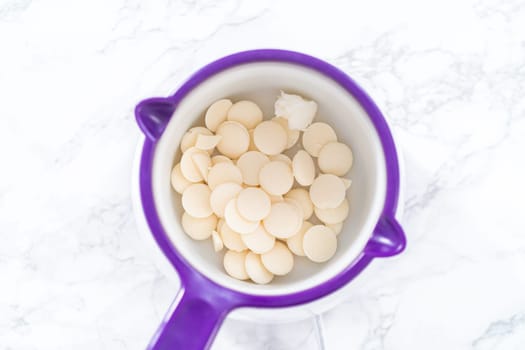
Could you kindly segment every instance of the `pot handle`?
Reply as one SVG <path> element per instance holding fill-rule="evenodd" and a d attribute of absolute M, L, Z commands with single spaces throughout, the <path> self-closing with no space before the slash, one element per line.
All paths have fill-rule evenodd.
<path fill-rule="evenodd" d="M 155 141 L 159 139 L 175 110 L 176 106 L 175 104 L 166 98 L 154 97 L 142 101 L 135 107 L 135 115 L 137 123 L 146 137 L 153 141 Z"/>
<path fill-rule="evenodd" d="M 403 229 L 396 219 L 392 216 L 384 216 L 380 218 L 374 230 L 373 234 L 366 246 L 364 251 L 368 255 L 375 257 L 387 257 L 399 254 L 406 248 L 406 238 Z"/>
<path fill-rule="evenodd" d="M 150 350 L 172 350 L 176 349 L 193 350 L 197 350 L 208 349 L 211 345 L 216 334 L 226 316 L 233 307 L 233 303 L 211 296 L 211 292 L 204 289 L 187 289 L 182 288 L 176 298 L 162 323 L 157 330 L 147 349 Z"/>

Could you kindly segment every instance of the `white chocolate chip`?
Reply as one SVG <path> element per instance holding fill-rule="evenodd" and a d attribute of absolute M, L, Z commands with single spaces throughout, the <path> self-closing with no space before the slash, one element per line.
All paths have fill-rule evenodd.
<path fill-rule="evenodd" d="M 216 134 L 222 136 L 222 138 L 216 147 L 219 152 L 232 159 L 236 159 L 248 150 L 250 140 L 250 136 L 244 125 L 234 121 L 227 121 L 218 126 Z"/>
<path fill-rule="evenodd" d="M 218 226 L 221 225 L 219 232 L 221 236 L 223 243 L 229 250 L 238 251 L 238 252 L 246 250 L 247 248 L 241 238 L 241 235 L 233 230 L 228 225 L 224 220 L 220 220 Z"/>
<path fill-rule="evenodd" d="M 344 184 L 346 189 L 348 190 L 351 186 L 352 182 L 350 179 L 342 178 L 340 179 L 342 180 Z"/>
<path fill-rule="evenodd" d="M 224 122 L 227 118 L 227 114 L 233 103 L 228 99 L 222 99 L 215 102 L 210 106 L 206 112 L 205 117 L 205 124 L 208 129 L 215 132 L 220 124 Z"/>
<path fill-rule="evenodd" d="M 264 121 L 257 126 L 254 131 L 254 142 L 257 148 L 262 152 L 268 155 L 275 155 L 283 152 L 286 148 L 288 141 L 288 136 L 286 131 L 279 123 L 272 121 Z"/>
<path fill-rule="evenodd" d="M 192 216 L 185 212 L 182 216 L 182 225 L 183 229 L 188 236 L 195 240 L 203 240 L 209 238 L 213 231 L 216 227 L 217 223 L 217 217 L 213 214 L 205 218 L 196 218 Z"/>
<path fill-rule="evenodd" d="M 340 223 L 330 224 L 326 224 L 326 226 L 333 230 L 336 235 L 339 235 L 341 232 L 343 228 L 343 222 L 338 222 Z"/>
<path fill-rule="evenodd" d="M 330 259 L 335 254 L 337 247 L 337 238 L 334 232 L 329 228 L 323 225 L 316 225 L 313 226 L 305 232 L 303 240 L 303 247 L 305 255 L 311 260 L 318 263 L 324 262 Z"/>
<path fill-rule="evenodd" d="M 263 221 L 265 229 L 271 234 L 277 238 L 284 239 L 291 237 L 299 231 L 303 221 L 302 217 L 303 217 L 301 210 L 297 205 L 287 201 L 272 204 L 270 213 Z"/>
<path fill-rule="evenodd" d="M 233 277 L 240 280 L 245 280 L 249 278 L 245 268 L 245 261 L 247 252 L 237 252 L 230 250 L 225 253 L 223 263 L 225 269 L 228 274 Z"/>
<path fill-rule="evenodd" d="M 211 158 L 212 166 L 217 164 L 220 163 L 228 163 L 233 164 L 233 161 L 229 158 L 223 155 L 216 155 Z"/>
<path fill-rule="evenodd" d="M 259 176 L 259 182 L 261 186 L 265 191 L 271 195 L 282 195 L 288 192 L 291 188 L 293 184 L 294 179 L 293 174 L 290 167 L 281 161 L 271 161 L 263 166 L 260 171 Z"/>
<path fill-rule="evenodd" d="M 332 142 L 326 144 L 321 150 L 319 154 L 318 160 L 318 164 L 321 171 L 325 173 L 333 174 L 338 176 L 342 176 L 346 174 L 351 168 L 353 163 L 353 154 L 350 148 L 346 145 L 342 143 L 338 142 Z"/>
<path fill-rule="evenodd" d="M 242 185 L 242 175 L 240 169 L 235 165 L 231 163 L 222 162 L 215 165 L 209 170 L 208 177 L 208 183 L 209 187 L 213 190 L 219 185 L 223 183 L 229 182 L 233 182 Z"/>
<path fill-rule="evenodd" d="M 224 213 L 226 205 L 231 199 L 235 198 L 242 189 L 242 186 L 237 183 L 231 182 L 227 182 L 219 185 L 215 187 L 211 193 L 210 198 L 210 205 L 214 213 L 220 218 L 224 217 Z"/>
<path fill-rule="evenodd" d="M 224 245 L 219 233 L 218 232 L 214 230 L 211 235 L 212 239 L 213 247 L 214 247 L 214 251 L 217 252 L 221 251 L 223 249 Z"/>
<path fill-rule="evenodd" d="M 201 134 L 197 136 L 197 140 L 195 146 L 196 148 L 209 151 L 213 151 L 213 150 L 223 137 L 219 135 L 205 135 Z"/>
<path fill-rule="evenodd" d="M 262 263 L 260 256 L 254 253 L 250 252 L 246 255 L 245 262 L 245 269 L 247 274 L 252 281 L 258 284 L 266 284 L 272 281 L 273 277 L 274 277 L 272 273 L 267 270 Z"/>
<path fill-rule="evenodd" d="M 288 136 L 286 149 L 288 149 L 294 146 L 297 142 L 300 136 L 300 131 L 298 130 L 291 130 L 288 126 L 288 121 L 286 118 L 282 117 L 275 117 L 271 120 L 277 122 L 286 130 Z"/>
<path fill-rule="evenodd" d="M 271 156 L 268 158 L 272 161 L 281 161 L 285 163 L 291 168 L 292 168 L 292 160 L 287 155 L 283 154 L 278 154 L 276 155 Z"/>
<path fill-rule="evenodd" d="M 314 211 L 316 215 L 319 220 L 326 224 L 334 224 L 342 222 L 348 217 L 349 211 L 349 204 L 347 199 L 345 198 L 339 206 L 335 208 L 331 208 L 323 209 L 315 207 Z"/>
<path fill-rule="evenodd" d="M 261 259 L 264 266 L 267 270 L 276 275 L 282 276 L 288 274 L 292 270 L 294 263 L 294 259 L 293 255 L 289 250 L 286 245 L 281 242 L 276 242 L 273 248 L 268 252 L 261 255 Z"/>
<path fill-rule="evenodd" d="M 309 190 L 311 200 L 315 206 L 322 209 L 335 208 L 341 204 L 345 197 L 346 191 L 344 183 L 339 177 L 331 174 L 322 174 L 315 179 Z"/>
<path fill-rule="evenodd" d="M 182 205 L 185 211 L 190 215 L 197 218 L 204 218 L 210 216 L 213 212 L 210 205 L 210 196 L 211 192 L 208 186 L 204 184 L 192 184 L 183 192 L 182 197 Z"/>
<path fill-rule="evenodd" d="M 317 122 L 312 124 L 304 131 L 302 141 L 304 149 L 312 156 L 317 157 L 319 153 L 323 146 L 330 142 L 337 142 L 337 136 L 335 132 L 332 127 L 325 123 Z"/>
<path fill-rule="evenodd" d="M 246 188 L 240 191 L 237 197 L 237 209 L 240 215 L 247 220 L 252 221 L 259 221 L 265 218 L 270 213 L 271 203 L 269 196 L 266 192 L 259 188 Z"/>
<path fill-rule="evenodd" d="M 298 233 L 291 237 L 286 240 L 287 245 L 291 252 L 299 256 L 305 256 L 304 250 L 303 247 L 303 240 L 304 234 L 307 230 L 313 226 L 310 222 L 306 221 L 304 221 Z"/>
<path fill-rule="evenodd" d="M 298 183 L 303 186 L 310 186 L 313 182 L 315 178 L 315 165 L 313 160 L 311 156 L 307 152 L 303 150 L 299 150 L 294 157 L 292 162 L 293 172 L 295 178 Z"/>
<path fill-rule="evenodd" d="M 237 164 L 242 174 L 243 182 L 248 185 L 253 186 L 259 185 L 259 173 L 262 167 L 270 161 L 266 155 L 260 152 L 256 151 L 249 151 L 245 153 L 238 159 Z"/>
<path fill-rule="evenodd" d="M 227 224 L 236 232 L 240 234 L 247 234 L 255 231 L 259 225 L 259 221 L 252 221 L 244 219 L 240 214 L 237 209 L 237 199 L 233 199 L 228 202 L 225 209 L 224 217 Z"/>
<path fill-rule="evenodd" d="M 300 188 L 296 188 L 289 191 L 284 197 L 290 200 L 295 200 L 301 209 L 303 215 L 303 219 L 306 220 L 310 218 L 313 213 L 314 209 L 313 203 L 311 201 L 310 196 L 307 190 Z"/>
<path fill-rule="evenodd" d="M 269 234 L 266 230 L 263 225 L 260 224 L 257 229 L 253 232 L 248 234 L 241 235 L 241 239 L 248 248 L 255 253 L 260 254 L 265 253 L 271 250 L 276 242 L 275 237 Z"/>
<path fill-rule="evenodd" d="M 205 152 L 194 152 L 191 157 L 192 160 L 195 167 L 198 171 L 203 180 L 207 182 L 208 178 L 208 173 L 211 166 L 211 160 L 209 154 Z"/>
<path fill-rule="evenodd" d="M 174 190 L 179 193 L 182 194 L 185 189 L 193 183 L 189 181 L 183 176 L 183 175 L 180 169 L 180 163 L 178 163 L 172 170 L 170 180 L 171 178 L 171 184 Z"/>
<path fill-rule="evenodd" d="M 184 135 L 181 141 L 180 147 L 182 152 L 186 152 L 189 148 L 194 147 L 196 143 L 198 135 L 213 135 L 211 131 L 204 127 L 194 127 L 188 130 Z"/>
<path fill-rule="evenodd" d="M 234 103 L 229 110 L 226 118 L 230 121 L 234 121 L 238 122 L 242 124 L 248 129 L 253 129 L 261 122 L 263 118 L 263 114 L 260 108 L 254 102 L 245 100 Z"/>
<path fill-rule="evenodd" d="M 250 130 L 249 131 L 250 141 L 248 149 L 248 151 L 259 151 L 256 146 L 254 142 L 254 138 L 253 136 L 254 130 L 252 129 Z"/>
<path fill-rule="evenodd" d="M 203 180 L 203 177 L 199 169 L 194 162 L 194 158 L 192 157 L 196 154 L 200 154 L 203 157 L 210 156 L 206 151 L 200 150 L 194 147 L 191 147 L 185 151 L 181 158 L 180 164 L 181 168 L 181 172 L 185 178 L 189 181 L 194 182 L 199 182 Z"/>

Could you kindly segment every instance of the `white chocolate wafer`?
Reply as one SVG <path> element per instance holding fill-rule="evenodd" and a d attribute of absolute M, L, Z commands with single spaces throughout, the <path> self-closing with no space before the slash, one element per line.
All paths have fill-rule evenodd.
<path fill-rule="evenodd" d="M 237 199 L 231 199 L 226 206 L 225 210 L 224 215 L 225 220 L 229 227 L 230 227 L 236 232 L 240 234 L 247 234 L 255 231 L 259 225 L 259 221 L 250 221 L 243 218 L 240 214 L 237 209 Z"/>
<path fill-rule="evenodd" d="M 182 194 L 185 189 L 193 183 L 189 181 L 183 176 L 183 175 L 180 169 L 180 163 L 178 163 L 172 170 L 170 180 L 171 178 L 171 184 L 174 190 L 180 194 Z"/>
<path fill-rule="evenodd" d="M 222 99 L 213 103 L 207 110 L 205 116 L 205 124 L 208 129 L 215 132 L 220 124 L 227 120 L 227 114 L 233 103 L 228 99 Z"/>
<path fill-rule="evenodd" d="M 272 249 L 275 243 L 275 237 L 269 234 L 261 223 L 254 232 L 247 234 L 241 235 L 241 239 L 248 248 L 255 253 L 260 254 L 265 253 Z"/>
<path fill-rule="evenodd" d="M 303 248 L 306 256 L 311 260 L 318 263 L 324 262 L 330 259 L 335 254 L 337 247 L 337 238 L 334 232 L 329 228 L 323 225 L 316 225 L 313 226 L 305 232 L 303 240 Z"/>
<path fill-rule="evenodd" d="M 270 161 L 266 155 L 260 152 L 256 151 L 248 151 L 238 158 L 237 165 L 240 170 L 242 174 L 243 182 L 248 185 L 253 186 L 259 185 L 259 173 L 262 167 Z"/>
<path fill-rule="evenodd" d="M 213 247 L 214 247 L 214 251 L 217 252 L 221 251 L 223 249 L 224 245 L 219 233 L 218 232 L 214 230 L 211 235 L 212 239 Z"/>
<path fill-rule="evenodd" d="M 296 188 L 289 191 L 284 197 L 284 198 L 288 199 L 295 200 L 301 209 L 303 215 L 303 219 L 306 220 L 310 218 L 313 213 L 314 209 L 313 203 L 311 201 L 309 193 L 306 189 Z"/>
<path fill-rule="evenodd" d="M 312 124 L 304 131 L 302 139 L 302 143 L 305 150 L 312 156 L 317 157 L 323 146 L 330 142 L 334 142 L 337 141 L 337 136 L 335 132 L 331 126 L 325 123 L 317 122 Z"/>
<path fill-rule="evenodd" d="M 220 163 L 228 163 L 233 164 L 233 161 L 229 158 L 223 155 L 216 155 L 211 158 L 212 166 L 217 164 Z"/>
<path fill-rule="evenodd" d="M 227 273 L 231 276 L 237 279 L 241 280 L 245 280 L 249 278 L 245 268 L 245 261 L 247 252 L 237 252 L 230 250 L 225 253 L 223 261 L 223 265 Z"/>
<path fill-rule="evenodd" d="M 292 172 L 290 167 L 283 162 L 279 161 L 271 161 L 262 167 L 259 173 L 259 182 L 261 186 L 265 191 L 271 195 L 282 195 L 286 193 L 290 190 L 292 186 L 294 181 Z"/>
<path fill-rule="evenodd" d="M 292 270 L 294 263 L 294 259 L 293 255 L 289 250 L 286 245 L 278 241 L 270 251 L 261 255 L 261 259 L 264 266 L 267 270 L 276 275 L 280 275 L 280 276 L 288 274 Z"/>
<path fill-rule="evenodd" d="M 219 135 L 207 135 L 199 134 L 197 137 L 197 142 L 196 140 L 195 146 L 196 148 L 208 151 L 213 151 L 213 150 L 223 137 Z"/>
<path fill-rule="evenodd" d="M 343 222 L 338 222 L 340 223 L 330 224 L 326 224 L 326 226 L 332 229 L 336 235 L 338 235 L 342 232 L 343 226 Z"/>
<path fill-rule="evenodd" d="M 298 130 L 291 130 L 288 125 L 288 121 L 286 118 L 282 117 L 275 117 L 271 120 L 277 122 L 286 130 L 288 136 L 286 149 L 288 149 L 294 146 L 297 142 L 300 136 L 300 131 Z"/>
<path fill-rule="evenodd" d="M 205 218 L 196 218 L 184 212 L 182 216 L 182 226 L 185 233 L 193 239 L 198 240 L 203 240 L 209 238 L 213 231 L 216 227 L 217 223 L 217 217 L 213 214 Z"/>
<path fill-rule="evenodd" d="M 207 182 L 208 177 L 208 173 L 211 166 L 211 160 L 209 154 L 206 152 L 194 152 L 191 157 L 192 160 L 195 167 L 205 182 Z"/>
<path fill-rule="evenodd" d="M 291 252 L 299 256 L 303 256 L 305 255 L 303 247 L 303 240 L 304 234 L 307 230 L 313 226 L 310 222 L 306 221 L 304 221 L 298 233 L 291 237 L 286 240 L 287 245 Z"/>
<path fill-rule="evenodd" d="M 222 138 L 216 147 L 219 152 L 232 159 L 236 159 L 248 150 L 250 140 L 250 136 L 244 125 L 234 121 L 226 121 L 217 128 L 216 134 L 222 136 Z"/>
<path fill-rule="evenodd" d="M 293 172 L 295 178 L 298 183 L 303 186 L 310 186 L 313 182 L 315 178 L 315 165 L 313 160 L 311 156 L 307 152 L 303 150 L 299 150 L 293 158 L 292 164 Z"/>
<path fill-rule="evenodd" d="M 242 189 L 242 186 L 237 183 L 231 182 L 227 182 L 219 185 L 215 187 L 211 193 L 210 198 L 210 205 L 214 213 L 220 218 L 224 217 L 224 211 L 227 204 L 231 199 L 235 198 Z"/>
<path fill-rule="evenodd" d="M 318 159 L 318 163 L 319 167 L 322 172 L 327 173 L 333 174 L 338 176 L 342 176 L 346 174 L 351 168 L 353 163 L 353 154 L 350 148 L 346 145 L 342 143 L 338 142 L 330 142 L 323 146 L 323 147 L 319 153 Z"/>
<path fill-rule="evenodd" d="M 194 147 L 196 143 L 198 135 L 202 134 L 205 135 L 209 135 L 209 136 L 213 135 L 211 131 L 204 127 L 198 126 L 199 127 L 194 127 L 190 129 L 186 132 L 182 138 L 180 146 L 182 152 L 186 152 L 189 148 Z"/>
<path fill-rule="evenodd" d="M 303 222 L 301 209 L 296 205 L 288 201 L 285 201 L 272 204 L 270 213 L 263 221 L 265 229 L 271 234 L 277 238 L 284 239 L 288 238 L 296 234 L 299 230 Z"/>
<path fill-rule="evenodd" d="M 224 246 L 230 250 L 236 251 L 240 252 L 246 250 L 247 248 L 241 238 L 241 235 L 230 228 L 224 220 L 220 220 L 218 225 L 220 235 L 223 242 Z"/>
<path fill-rule="evenodd" d="M 274 277 L 272 273 L 267 270 L 262 263 L 260 256 L 254 253 L 250 252 L 246 255 L 245 262 L 245 269 L 247 274 L 252 281 L 258 284 L 266 284 L 270 282 Z"/>
<path fill-rule="evenodd" d="M 257 148 L 262 152 L 268 155 L 274 155 L 279 154 L 285 150 L 288 143 L 288 136 L 286 131 L 278 122 L 270 121 L 262 121 L 254 130 L 254 142 Z"/>
<path fill-rule="evenodd" d="M 209 187 L 213 190 L 219 185 L 223 183 L 229 182 L 233 182 L 242 185 L 242 174 L 239 168 L 235 165 L 231 163 L 222 162 L 215 165 L 209 170 L 208 177 L 208 183 Z"/>
<path fill-rule="evenodd" d="M 315 179 L 309 190 L 310 198 L 315 207 L 323 209 L 338 207 L 344 199 L 346 194 L 346 189 L 342 180 L 337 176 L 330 174 L 322 174 Z"/>
<path fill-rule="evenodd" d="M 182 205 L 185 211 L 190 215 L 197 218 L 204 218 L 210 216 L 213 212 L 213 211 L 210 205 L 210 196 L 211 192 L 208 186 L 204 184 L 192 184 L 183 192 L 182 197 Z"/>
<path fill-rule="evenodd" d="M 287 155 L 283 154 L 279 154 L 271 156 L 268 158 L 272 161 L 281 161 L 285 163 L 292 168 L 292 160 Z"/>
<path fill-rule="evenodd" d="M 237 200 L 237 209 L 240 215 L 247 220 L 252 221 L 259 221 L 265 218 L 270 213 L 271 203 L 270 199 L 267 193 L 262 190 L 263 189 L 250 187 L 242 190 L 238 193 Z"/>
<path fill-rule="evenodd" d="M 348 190 L 351 186 L 352 182 L 350 179 L 342 178 L 340 179 L 342 180 L 344 184 L 346 189 Z"/>
<path fill-rule="evenodd" d="M 256 127 L 263 119 L 263 114 L 260 108 L 254 102 L 245 100 L 234 103 L 229 110 L 226 118 L 230 121 L 234 121 L 238 122 L 242 124 L 248 129 L 252 129 Z"/>
<path fill-rule="evenodd" d="M 181 168 L 181 172 L 185 178 L 189 181 L 194 182 L 199 182 L 204 179 L 201 173 L 201 171 L 197 166 L 194 161 L 194 155 L 198 154 L 202 157 L 196 159 L 198 160 L 210 155 L 205 151 L 193 147 L 188 148 L 183 154 L 181 158 L 180 164 Z"/>
<path fill-rule="evenodd" d="M 316 207 L 314 209 L 316 215 L 319 220 L 326 224 L 334 224 L 342 222 L 348 217 L 349 211 L 349 203 L 346 197 L 339 206 L 335 208 L 331 208 L 323 209 Z"/>

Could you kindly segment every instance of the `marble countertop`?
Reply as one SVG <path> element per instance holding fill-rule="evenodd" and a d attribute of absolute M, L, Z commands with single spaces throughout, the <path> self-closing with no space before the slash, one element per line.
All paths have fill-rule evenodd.
<path fill-rule="evenodd" d="M 113 0 L 108 1 L 4 0 L 0 2 L 0 178 L 0 350 L 143 349 L 177 291 L 178 285 L 160 272 L 138 234 L 130 199 L 131 169 L 139 133 L 133 118 L 133 106 L 144 97 L 168 95 L 197 68 L 216 58 L 240 50 L 265 47 L 292 49 L 315 55 L 343 69 L 368 91 L 388 116 L 405 161 L 405 213 L 402 221 L 408 236 L 408 248 L 401 256 L 375 262 L 355 281 L 344 303 L 312 320 L 280 325 L 265 325 L 227 320 L 213 345 L 213 350 L 267 349 L 360 349 L 365 350 L 432 349 L 516 350 L 525 348 L 525 229 L 523 224 L 525 188 L 525 0 L 367 1 L 161 1 Z"/>

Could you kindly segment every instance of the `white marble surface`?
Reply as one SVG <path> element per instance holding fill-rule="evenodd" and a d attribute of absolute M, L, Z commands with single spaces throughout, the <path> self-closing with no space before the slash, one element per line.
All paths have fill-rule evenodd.
<path fill-rule="evenodd" d="M 384 1 L 133 1 L 0 0 L 0 245 L 0 350 L 143 349 L 178 288 L 156 268 L 139 238 L 130 203 L 131 164 L 139 135 L 132 113 L 135 104 L 144 97 L 169 94 L 195 69 L 215 58 L 240 50 L 264 47 L 293 49 L 313 54 L 340 67 L 356 79 L 385 110 L 401 145 L 406 164 L 405 226 L 409 244 L 404 255 L 376 262 L 354 282 L 345 303 L 315 319 L 276 327 L 227 320 L 212 348 L 216 350 L 265 349 L 427 349 L 517 350 L 525 348 L 525 229 L 523 225 L 525 188 L 525 1 L 504 0 Z"/>

